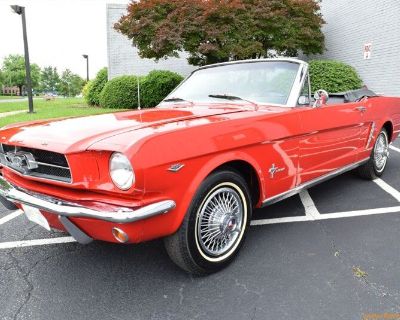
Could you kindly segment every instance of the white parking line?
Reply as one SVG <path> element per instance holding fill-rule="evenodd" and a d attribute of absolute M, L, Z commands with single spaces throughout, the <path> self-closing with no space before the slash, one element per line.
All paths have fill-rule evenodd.
<path fill-rule="evenodd" d="M 3 249 L 19 248 L 24 247 L 39 246 L 52 244 L 56 244 L 67 243 L 76 242 L 75 238 L 69 237 L 59 237 L 57 238 L 42 239 L 28 240 L 20 241 L 6 242 L 0 243 L 0 250 Z"/>
<path fill-rule="evenodd" d="M 265 225 L 272 224 L 290 223 L 295 222 L 314 221 L 315 219 L 310 216 L 297 216 L 293 217 L 287 217 L 270 219 L 266 219 L 252 220 L 251 222 L 251 226 Z"/>
<path fill-rule="evenodd" d="M 377 185 L 392 196 L 398 201 L 400 202 L 400 192 L 395 189 L 388 184 L 384 181 L 381 179 L 376 179 L 374 180 L 373 180 Z"/>
<path fill-rule="evenodd" d="M 269 219 L 251 220 L 251 226 L 255 226 L 286 223 L 303 222 L 334 219 L 355 217 L 391 213 L 400 213 L 400 206 L 394 206 L 396 207 L 391 207 L 372 209 L 341 212 L 323 214 L 319 214 L 314 216 L 309 215 L 303 216 L 288 217 Z M 0 250 L 5 249 L 9 249 L 25 247 L 38 246 L 55 244 L 72 243 L 77 241 L 71 237 L 59 237 L 57 238 L 41 239 L 18 241 L 0 243 Z"/>
<path fill-rule="evenodd" d="M 391 149 L 400 153 L 400 149 L 391 145 L 390 144 L 390 149 Z"/>
<path fill-rule="evenodd" d="M 315 204 L 308 191 L 309 190 L 302 190 L 299 195 L 302 203 L 305 209 L 305 213 L 307 217 L 308 216 L 314 219 L 316 219 L 321 215 L 315 205 Z"/>
<path fill-rule="evenodd" d="M 2 218 L 0 218 L 0 225 L 1 225 L 17 217 L 23 213 L 23 211 L 21 210 L 17 210 L 9 214 Z"/>
<path fill-rule="evenodd" d="M 400 206 L 396 206 L 394 207 L 380 208 L 372 209 L 358 210 L 354 211 L 342 212 L 323 214 L 319 219 L 320 220 L 324 220 L 342 218 L 353 217 L 364 216 L 381 214 L 390 213 L 399 213 L 400 211 Z"/>
<path fill-rule="evenodd" d="M 255 226 L 286 223 L 301 222 L 324 220 L 362 216 L 373 215 L 388 213 L 396 213 L 400 212 L 400 206 L 372 209 L 341 212 L 322 214 L 318 211 L 312 198 L 307 190 L 305 190 L 300 193 L 300 198 L 305 210 L 305 216 L 286 217 L 271 219 L 263 219 L 251 221 L 251 226 Z M 77 242 L 74 238 L 70 237 L 57 237 L 59 238 L 42 239 L 8 242 L 0 243 L 0 249 L 6 249 L 56 244 Z M 391 195 L 400 202 L 400 192 L 395 189 L 379 178 L 373 181 L 380 187 Z M 15 218 L 21 214 L 22 210 L 18 210 L 1 219 L 0 220 L 0 225 Z"/>
<path fill-rule="evenodd" d="M 343 212 L 321 214 L 315 218 L 313 218 L 310 216 L 302 216 L 281 218 L 273 219 L 269 219 L 253 220 L 251 223 L 252 226 L 264 225 L 273 224 L 288 223 L 299 222 L 312 221 L 333 219 L 354 217 L 363 216 L 382 214 L 389 213 L 396 213 L 400 212 L 400 206 L 395 206 L 397 207 L 392 207 L 372 209 L 362 210 Z"/>

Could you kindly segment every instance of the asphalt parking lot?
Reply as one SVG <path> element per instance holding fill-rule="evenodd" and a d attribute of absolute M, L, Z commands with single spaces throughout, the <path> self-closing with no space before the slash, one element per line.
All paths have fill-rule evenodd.
<path fill-rule="evenodd" d="M 86 246 L 78 245 L 63 233 L 55 232 L 50 233 L 27 220 L 23 215 L 0 209 L 0 319 L 231 319 L 360 319 L 373 315 L 400 315 L 400 143 L 396 141 L 384 178 L 374 182 L 361 180 L 351 173 L 343 175 L 296 196 L 255 213 L 253 224 L 245 245 L 237 260 L 226 269 L 209 277 L 193 277 L 184 273 L 169 260 L 160 240 L 133 246 L 125 246 L 96 242 Z"/>

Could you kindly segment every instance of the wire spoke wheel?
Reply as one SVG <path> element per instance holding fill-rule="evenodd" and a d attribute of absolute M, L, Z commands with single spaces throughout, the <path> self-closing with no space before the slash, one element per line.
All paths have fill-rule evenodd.
<path fill-rule="evenodd" d="M 235 245 L 238 240 L 243 227 L 244 210 L 242 200 L 238 192 L 232 188 L 228 187 L 222 187 L 212 192 L 205 200 L 199 211 L 197 229 L 197 239 L 202 249 L 207 255 L 215 257 L 223 255 L 231 249 Z"/>
<path fill-rule="evenodd" d="M 244 243 L 251 219 L 252 211 L 252 202 L 247 182 L 238 172 L 226 168 L 214 172 L 207 176 L 200 185 L 194 196 L 182 223 L 178 231 L 165 239 L 165 244 L 168 254 L 175 263 L 183 269 L 191 273 L 201 275 L 217 272 L 232 262 L 236 257 Z"/>
<path fill-rule="evenodd" d="M 376 169 L 378 172 L 382 172 L 386 166 L 387 160 L 389 156 L 389 145 L 388 138 L 385 132 L 382 131 L 377 138 L 374 149 L 374 162 Z"/>

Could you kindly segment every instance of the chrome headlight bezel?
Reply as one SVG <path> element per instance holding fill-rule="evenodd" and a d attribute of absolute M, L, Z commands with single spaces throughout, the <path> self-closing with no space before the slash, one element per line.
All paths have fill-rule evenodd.
<path fill-rule="evenodd" d="M 127 157 L 123 154 L 119 152 L 115 152 L 110 156 L 109 165 L 109 173 L 112 181 L 117 188 L 124 191 L 128 190 L 134 185 L 135 181 L 135 174 L 132 165 Z"/>

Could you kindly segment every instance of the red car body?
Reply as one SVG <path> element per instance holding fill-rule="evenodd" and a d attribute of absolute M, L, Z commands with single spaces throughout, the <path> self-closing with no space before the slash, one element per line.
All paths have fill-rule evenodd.
<path fill-rule="evenodd" d="M 229 162 L 248 175 L 252 190 L 253 206 L 258 208 L 296 193 L 302 187 L 353 167 L 369 158 L 377 135 L 380 128 L 386 127 L 392 142 L 398 137 L 400 130 L 400 99 L 385 97 L 365 97 L 362 101 L 324 105 L 317 108 L 310 105 L 291 107 L 259 104 L 256 108 L 248 104 L 228 102 L 190 104 L 182 102 L 173 103 L 166 107 L 77 118 L 17 124 L 3 128 L 0 132 L 0 143 L 7 145 L 45 150 L 65 155 L 72 175 L 72 181 L 67 183 L 22 174 L 5 165 L 2 170 L 3 180 L 20 189 L 98 210 L 114 210 L 117 216 L 120 207 L 134 210 L 167 200 L 173 200 L 175 205 L 164 212 L 147 218 L 127 223 L 123 223 L 85 217 L 71 216 L 69 220 L 91 238 L 111 242 L 118 242 L 112 232 L 113 228 L 122 229 L 129 237 L 128 243 L 137 243 L 170 235 L 177 231 L 200 184 L 212 172 Z M 109 167 L 110 155 L 116 151 L 127 156 L 133 166 L 136 180 L 134 186 L 124 191 L 116 187 L 110 178 Z M 64 231 L 65 227 L 54 212 L 41 211 L 51 226 Z M 170 170 L 176 165 L 181 170 Z"/>

